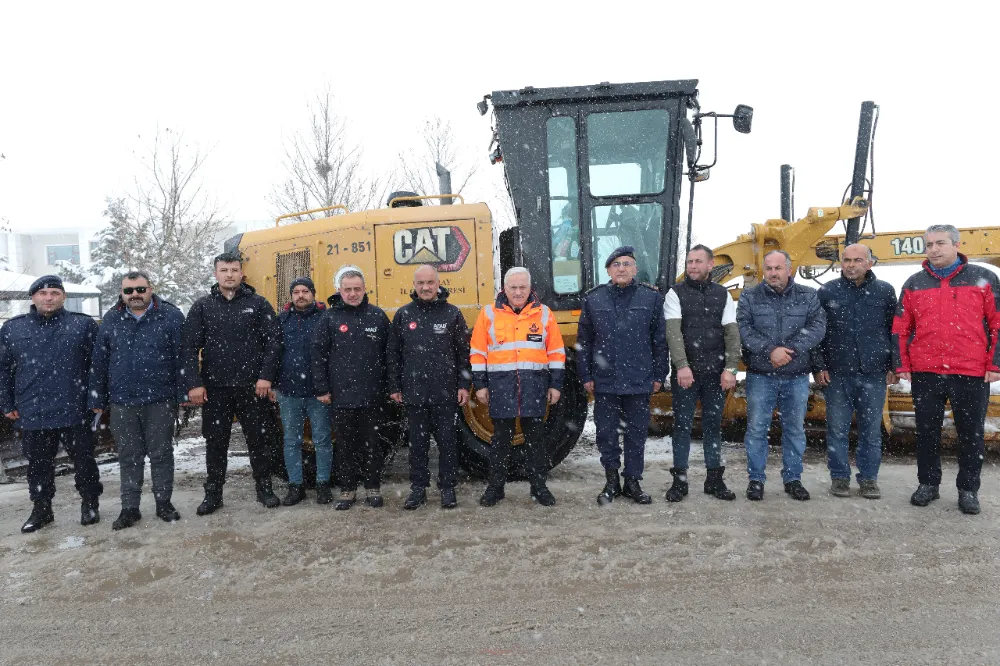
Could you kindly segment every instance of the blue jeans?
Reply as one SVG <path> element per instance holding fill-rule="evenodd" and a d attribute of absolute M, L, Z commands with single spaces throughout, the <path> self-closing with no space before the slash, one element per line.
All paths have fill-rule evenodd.
<path fill-rule="evenodd" d="M 722 466 L 721 445 L 721 423 L 726 394 L 720 386 L 721 373 L 704 378 L 696 376 L 693 384 L 687 389 L 681 388 L 674 377 L 671 386 L 674 421 L 672 443 L 674 468 L 687 469 L 691 442 L 691 433 L 697 403 L 700 399 L 702 407 L 702 433 L 705 463 L 707 469 L 714 469 Z"/>
<path fill-rule="evenodd" d="M 774 409 L 778 409 L 782 430 L 782 481 L 786 483 L 801 479 L 802 461 L 806 443 L 804 424 L 809 392 L 809 375 L 789 377 L 772 376 L 750 372 L 747 376 L 746 388 L 747 400 L 747 429 L 744 443 L 747 453 L 747 467 L 750 480 L 763 483 L 766 479 L 765 470 L 768 451 L 768 435 Z"/>
<path fill-rule="evenodd" d="M 876 480 L 880 466 L 882 441 L 881 430 L 881 420 L 886 391 L 885 372 L 859 373 L 830 374 L 830 384 L 823 390 L 826 403 L 828 465 L 832 479 L 849 479 L 851 474 L 848 452 L 848 440 L 853 414 L 857 416 L 858 444 L 856 454 L 857 480 Z"/>
<path fill-rule="evenodd" d="M 297 397 L 278 393 L 278 398 L 284 435 L 284 457 L 289 483 L 299 485 L 303 484 L 302 459 L 302 451 L 305 417 L 309 418 L 313 443 L 316 454 L 316 483 L 329 483 L 330 479 L 333 455 L 331 433 L 331 408 L 314 397 Z"/>

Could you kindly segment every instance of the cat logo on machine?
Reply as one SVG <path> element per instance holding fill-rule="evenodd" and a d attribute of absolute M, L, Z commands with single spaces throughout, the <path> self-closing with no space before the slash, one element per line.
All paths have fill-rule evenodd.
<path fill-rule="evenodd" d="M 399 230 L 393 235 L 394 260 L 399 265 L 429 264 L 436 265 L 439 272 L 454 272 L 461 269 L 469 255 L 471 248 L 469 242 L 460 228 L 453 226 L 439 226 L 435 227 L 412 228 Z"/>

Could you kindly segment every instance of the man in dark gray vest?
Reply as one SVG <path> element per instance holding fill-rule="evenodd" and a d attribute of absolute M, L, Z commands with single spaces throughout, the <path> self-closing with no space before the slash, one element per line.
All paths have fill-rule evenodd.
<path fill-rule="evenodd" d="M 723 482 L 724 467 L 721 452 L 721 422 L 726 392 L 735 386 L 740 350 L 740 340 L 736 316 L 736 302 L 729 296 L 728 289 L 710 280 L 714 259 L 713 250 L 703 245 L 696 245 L 687 254 L 685 280 L 672 286 L 665 298 L 664 309 L 667 339 L 674 371 L 671 377 L 672 406 L 674 419 L 672 446 L 673 450 L 672 485 L 665 495 L 669 502 L 680 502 L 688 493 L 687 469 L 696 404 L 700 401 L 702 406 L 702 435 L 707 478 L 704 484 L 704 492 L 722 500 L 734 500 L 736 495 Z"/>

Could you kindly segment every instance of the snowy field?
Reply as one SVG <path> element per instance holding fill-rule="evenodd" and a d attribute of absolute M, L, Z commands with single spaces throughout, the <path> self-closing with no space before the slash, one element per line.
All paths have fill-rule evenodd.
<path fill-rule="evenodd" d="M 525 484 L 510 484 L 506 500 L 491 510 L 477 506 L 483 482 L 465 479 L 459 487 L 459 509 L 442 511 L 432 490 L 429 505 L 414 513 L 399 510 L 408 488 L 403 450 L 387 476 L 387 508 L 339 512 L 310 500 L 296 507 L 266 510 L 255 502 L 245 457 L 231 457 L 225 509 L 207 518 L 195 516 L 204 475 L 201 439 L 192 436 L 179 442 L 175 502 L 184 520 L 169 526 L 155 518 L 147 485 L 141 525 L 116 533 L 110 527 L 119 510 L 116 464 L 103 465 L 102 523 L 82 529 L 71 476 L 59 476 L 55 524 L 32 536 L 18 533 L 30 507 L 24 482 L 0 487 L 0 664 L 318 664 L 977 664 L 1000 663 L 1000 627 L 995 619 L 1000 593 L 1000 473 L 992 456 L 984 469 L 981 516 L 963 516 L 956 507 L 954 460 L 947 460 L 941 500 L 922 510 L 907 504 L 916 476 L 912 458 L 887 459 L 882 467 L 882 501 L 832 498 L 822 451 L 810 450 L 803 481 L 814 497 L 804 504 L 788 499 L 778 480 L 779 452 L 772 449 L 765 500 L 755 505 L 745 501 L 745 458 L 739 446 L 727 447 L 728 479 L 740 498 L 729 504 L 703 495 L 700 445 L 694 444 L 691 496 L 680 505 L 663 502 L 671 464 L 669 437 L 649 440 L 645 485 L 656 501 L 646 508 L 622 501 L 600 509 L 594 499 L 603 482 L 590 423 L 579 446 L 552 475 L 551 487 L 560 504 L 550 510 L 531 504 Z"/>

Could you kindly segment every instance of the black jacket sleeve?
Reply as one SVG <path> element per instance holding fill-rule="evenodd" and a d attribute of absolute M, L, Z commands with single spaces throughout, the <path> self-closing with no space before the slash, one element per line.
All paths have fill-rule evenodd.
<path fill-rule="evenodd" d="M 110 354 L 110 344 L 109 335 L 111 324 L 106 314 L 104 321 L 100 326 L 94 347 L 90 369 L 88 392 L 88 407 L 92 409 L 105 409 L 108 401 L 108 377 Z"/>
<path fill-rule="evenodd" d="M 594 330 L 590 318 L 588 301 L 585 297 L 582 305 L 580 318 L 578 323 L 577 340 L 578 351 L 576 358 L 578 376 L 581 383 L 586 383 L 593 380 L 592 371 L 592 360 L 594 337 Z"/>
<path fill-rule="evenodd" d="M 331 384 L 328 374 L 328 364 L 331 351 L 332 336 L 330 334 L 330 326 L 331 318 L 330 313 L 325 313 L 317 324 L 313 333 L 311 357 L 314 391 L 317 396 L 331 394 Z"/>
<path fill-rule="evenodd" d="M 470 334 L 465 319 L 460 310 L 458 310 L 451 325 L 450 335 L 453 341 L 453 347 L 455 355 L 455 365 L 457 377 L 457 386 L 461 389 L 469 389 L 471 384 L 470 341 Z"/>
<path fill-rule="evenodd" d="M 9 346 L 9 326 L 5 323 L 0 330 L 0 411 L 6 414 L 15 410 L 15 398 L 14 393 L 16 366 L 14 356 Z"/>
<path fill-rule="evenodd" d="M 401 319 L 402 307 L 395 314 L 389 330 L 386 353 L 386 361 L 389 391 L 390 395 L 401 392 L 402 388 L 401 382 L 403 343 L 401 335 Z"/>
<path fill-rule="evenodd" d="M 263 317 L 264 355 L 262 361 L 260 378 L 273 383 L 277 381 L 283 348 L 282 337 L 282 330 L 277 317 L 270 303 L 261 297 L 261 306 Z"/>
<path fill-rule="evenodd" d="M 181 371 L 184 377 L 183 382 L 188 391 L 202 386 L 199 368 L 199 354 L 205 344 L 205 332 L 202 312 L 203 302 L 200 298 L 193 303 L 183 324 L 182 330 L 181 357 Z"/>
<path fill-rule="evenodd" d="M 664 295 L 657 293 L 654 308 L 654 315 L 651 328 L 653 352 L 654 372 L 654 381 L 665 382 L 669 367 L 669 349 L 666 336 L 666 323 L 663 315 Z"/>

